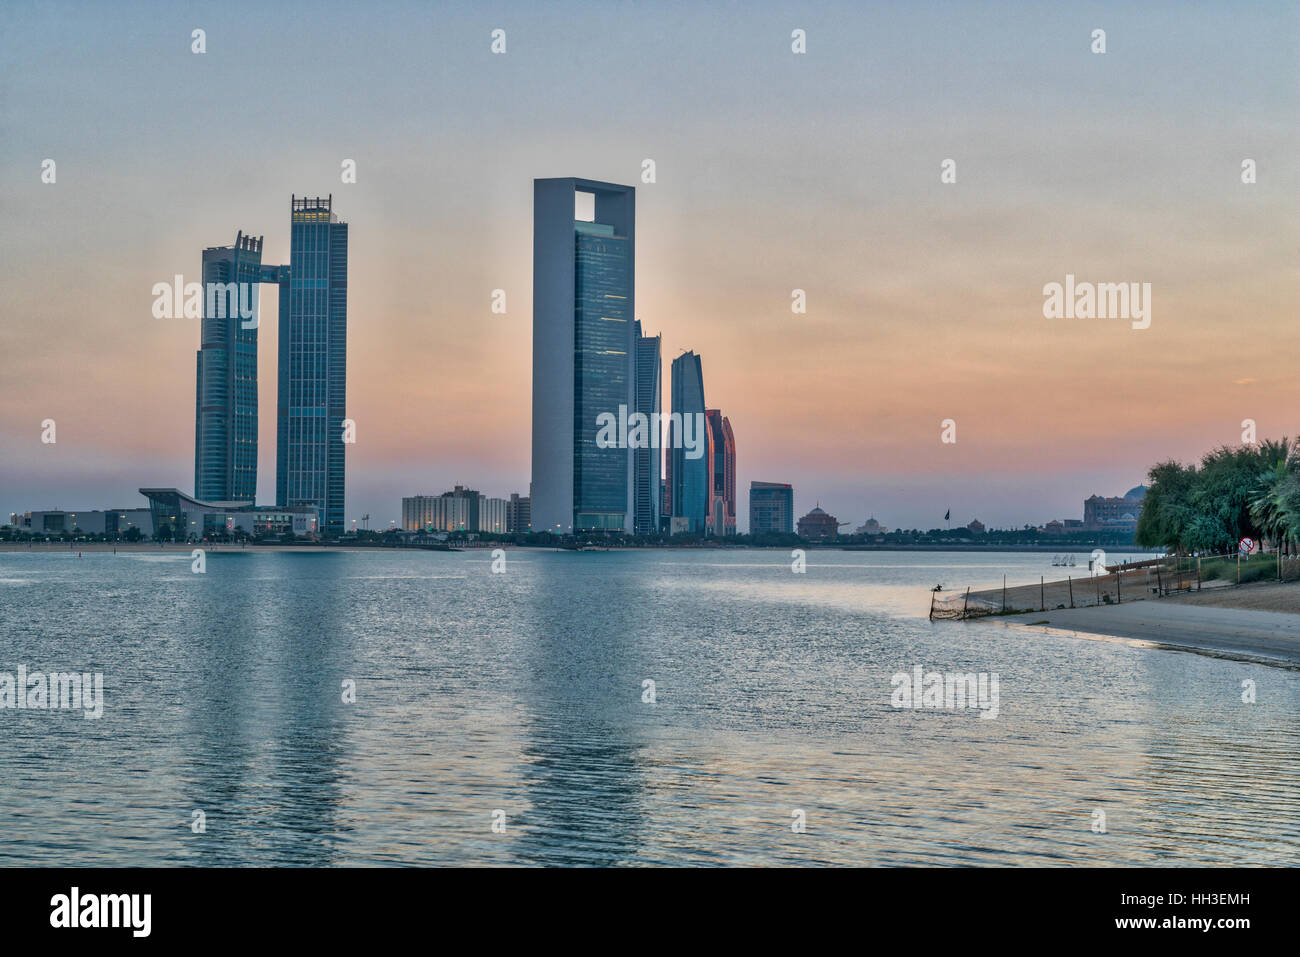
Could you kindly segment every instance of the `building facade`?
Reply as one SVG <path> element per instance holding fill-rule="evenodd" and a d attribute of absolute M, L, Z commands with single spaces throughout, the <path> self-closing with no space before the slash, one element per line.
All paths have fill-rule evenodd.
<path fill-rule="evenodd" d="M 627 447 L 599 448 L 596 443 L 598 415 L 636 407 L 634 364 L 635 268 L 635 191 L 632 187 L 575 178 L 534 180 L 532 516 L 533 530 L 560 533 L 631 531 L 634 513 L 632 459 Z M 594 218 L 590 221 L 575 218 L 578 193 L 593 196 Z"/>
<path fill-rule="evenodd" d="M 531 531 L 531 501 L 529 496 L 522 496 L 517 493 L 512 493 L 507 504 L 507 532 L 514 534 L 525 533 Z"/>
<path fill-rule="evenodd" d="M 667 454 L 671 457 L 671 494 L 672 518 L 684 520 L 673 524 L 673 530 L 693 534 L 705 535 L 712 504 L 712 464 L 714 456 L 712 434 L 707 424 L 701 358 L 691 350 L 673 360 L 671 375 L 672 404 Z M 689 439 L 693 436 L 698 444 L 696 450 L 704 453 L 692 459 Z M 699 424 L 703 424 L 703 435 L 696 435 Z"/>
<path fill-rule="evenodd" d="M 503 535 L 507 530 L 510 502 L 502 498 L 489 498 L 477 491 L 457 485 L 453 490 L 437 495 L 419 495 L 402 498 L 402 529 L 407 531 L 464 532 L 490 532 Z"/>
<path fill-rule="evenodd" d="M 1135 530 L 1142 511 L 1147 490 L 1147 486 L 1136 486 L 1121 497 L 1102 497 L 1095 494 L 1084 501 L 1083 528 L 1090 530 L 1110 529 L 1127 530 Z"/>
<path fill-rule="evenodd" d="M 793 499 L 793 490 L 791 484 L 751 481 L 749 497 L 749 531 L 751 535 L 775 533 L 782 534 L 794 534 Z"/>
<path fill-rule="evenodd" d="M 635 347 L 636 412 L 643 414 L 651 429 L 652 447 L 632 449 L 634 483 L 633 492 L 633 530 L 637 535 L 657 534 L 660 529 L 660 492 L 662 464 L 662 453 L 658 423 L 661 412 L 661 336 L 643 336 L 640 321 L 634 321 Z"/>
<path fill-rule="evenodd" d="M 481 495 L 479 504 L 478 531 L 485 533 L 503 535 L 508 532 L 508 514 L 509 502 L 503 498 L 491 498 Z"/>
<path fill-rule="evenodd" d="M 728 418 L 722 415 L 719 409 L 706 410 L 706 423 L 710 433 L 711 454 L 710 459 L 711 485 L 709 524 L 708 533 L 714 535 L 736 535 L 735 474 L 736 463 L 734 434 Z"/>
<path fill-rule="evenodd" d="M 278 506 L 255 506 L 239 502 L 206 502 L 187 495 L 174 488 L 141 488 L 139 492 L 149 500 L 154 538 L 167 541 L 196 542 L 241 531 L 251 536 L 292 534 L 305 537 L 316 537 L 319 530 L 319 511 L 313 506 L 286 507 Z"/>
<path fill-rule="evenodd" d="M 152 537 L 153 529 L 150 508 L 137 508 L 110 509 L 44 510 L 10 514 L 10 524 L 20 531 L 35 535 L 105 535 L 116 538 L 128 535 L 133 529 L 139 532 L 141 537 Z"/>
<path fill-rule="evenodd" d="M 196 356 L 195 494 L 199 499 L 253 502 L 256 496 L 258 444 L 258 340 L 256 295 L 261 273 L 262 238 L 238 233 L 232 246 L 206 248 L 201 256 L 204 297 L 200 347 Z"/>
<path fill-rule="evenodd" d="M 799 537 L 814 541 L 828 541 L 835 540 L 838 536 L 838 528 L 839 524 L 836 518 L 827 513 L 818 505 L 806 515 L 798 520 L 797 524 Z"/>
<path fill-rule="evenodd" d="M 289 507 L 315 507 L 320 511 L 321 532 L 329 538 L 344 532 L 345 461 L 343 432 L 346 415 L 346 373 L 348 226 L 332 212 L 332 198 L 301 198 L 291 197 L 291 257 L 286 291 L 282 285 L 279 336 L 277 416 L 277 503 Z"/>
<path fill-rule="evenodd" d="M 865 522 L 855 530 L 854 534 L 858 535 L 875 536 L 887 534 L 889 529 L 881 524 L 872 516 Z"/>

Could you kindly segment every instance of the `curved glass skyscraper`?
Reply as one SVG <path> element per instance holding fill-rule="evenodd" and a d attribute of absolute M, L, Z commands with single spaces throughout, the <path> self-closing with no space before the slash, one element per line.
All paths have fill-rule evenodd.
<path fill-rule="evenodd" d="M 701 535 L 705 533 L 710 509 L 713 484 L 712 479 L 713 445 L 711 433 L 704 424 L 706 410 L 700 355 L 688 350 L 672 362 L 671 389 L 672 393 L 669 448 L 668 453 L 671 457 L 671 498 L 673 513 L 672 530 Z M 686 431 L 685 439 L 694 438 L 703 445 L 698 456 L 692 458 L 687 447 L 690 443 L 677 434 L 680 428 Z"/>

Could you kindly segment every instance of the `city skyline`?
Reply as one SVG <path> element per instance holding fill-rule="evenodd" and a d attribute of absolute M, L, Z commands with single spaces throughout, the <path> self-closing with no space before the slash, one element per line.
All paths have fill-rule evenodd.
<path fill-rule="evenodd" d="M 1227 15 L 1197 8 L 1100 6 L 1089 20 L 992 4 L 935 17 L 922 8 L 873 19 L 845 4 L 807 16 L 760 6 L 745 24 L 681 6 L 671 36 L 650 12 L 629 11 L 614 24 L 514 9 L 500 18 L 511 39 L 507 56 L 490 54 L 489 23 L 470 8 L 450 6 L 439 21 L 413 6 L 358 25 L 344 43 L 287 7 L 259 13 L 268 29 L 244 36 L 211 23 L 204 56 L 188 51 L 190 25 L 161 14 L 148 32 L 92 8 L 72 26 L 37 8 L 19 8 L 33 42 L 0 41 L 11 70 L 0 193 L 9 223 L 0 252 L 0 309 L 28 320 L 5 325 L 0 353 L 7 400 L 0 412 L 0 511 L 132 503 L 141 484 L 190 488 L 194 472 L 190 412 L 198 322 L 149 315 L 151 285 L 195 268 L 195 251 L 227 242 L 304 184 L 339 198 L 367 238 L 351 265 L 351 310 L 366 327 L 349 342 L 349 409 L 359 440 L 349 451 L 346 525 L 366 512 L 386 526 L 411 490 L 466 482 L 501 493 L 525 489 L 529 474 L 530 180 L 569 172 L 638 186 L 637 317 L 671 344 L 708 356 L 711 380 L 745 444 L 736 482 L 777 479 L 794 485 L 800 515 L 815 503 L 856 524 L 872 513 L 894 527 L 933 527 L 944 512 L 1002 527 L 1076 516 L 1083 497 L 1121 495 L 1162 458 L 1197 459 L 1207 444 L 1238 442 L 1247 417 L 1267 436 L 1293 432 L 1294 270 L 1284 252 L 1297 246 L 1296 91 L 1282 67 L 1296 58 L 1295 31 L 1263 28 L 1292 9 L 1267 5 Z M 1145 331 L 1111 320 L 1046 320 L 1041 289 L 1070 274 L 1089 281 L 1151 281 L 1155 318 Z M 238 100 L 253 104 L 239 119 L 252 149 L 214 153 L 203 136 Z M 275 424 L 259 421 L 258 501 L 274 500 Z M 387 68 L 357 92 L 357 69 L 337 55 L 325 71 L 324 53 L 383 49 Z M 271 407 L 277 342 L 259 347 L 260 406 Z M 1111 45 L 1102 69 L 1086 43 L 1094 19 L 1105 22 Z M 1137 83 L 1147 98 L 1112 126 L 1115 97 Z M 289 237 L 268 234 L 262 260 L 289 262 Z M 359 109 L 321 115 L 308 107 L 323 94 Z M 436 122 L 412 126 L 404 103 L 409 91 Z M 808 29 L 808 55 L 790 55 L 792 27 Z M 588 70 L 617 65 L 609 83 L 591 89 Z M 690 95 L 706 77 L 714 94 L 706 111 Z M 44 419 L 58 421 L 58 445 L 39 443 Z M 57 183 L 39 183 L 43 158 L 58 161 Z M 943 419 L 957 420 L 957 444 L 938 441 Z M 114 124 L 106 125 L 100 91 L 112 87 Z M 790 313 L 791 290 L 806 291 L 808 312 Z M 263 316 L 276 314 L 278 291 L 265 286 Z M 956 159 L 956 183 L 941 184 L 941 163 Z M 313 57 L 296 50 L 288 36 L 316 40 Z M 1240 181 L 1245 158 L 1258 164 L 1258 182 Z M 143 56 L 156 66 L 146 78 L 128 66 Z M 587 58 L 541 56 L 588 45 Z M 356 162 L 356 183 L 340 181 L 344 160 Z M 80 46 L 66 64 L 54 37 Z M 427 36 L 449 38 L 430 63 Z M 503 315 L 490 311 L 496 289 L 509 299 Z M 655 160 L 655 182 L 641 182 L 645 159 Z"/>

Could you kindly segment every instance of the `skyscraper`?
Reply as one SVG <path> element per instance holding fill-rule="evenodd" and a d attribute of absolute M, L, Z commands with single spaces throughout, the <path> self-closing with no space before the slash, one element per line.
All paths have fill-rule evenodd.
<path fill-rule="evenodd" d="M 708 517 L 709 533 L 715 535 L 736 535 L 735 477 L 736 455 L 734 435 L 728 418 L 722 415 L 719 409 L 711 409 L 705 413 L 711 441 L 710 472 L 711 485 L 710 505 Z"/>
<path fill-rule="evenodd" d="M 343 423 L 346 416 L 346 362 L 348 226 L 332 212 L 332 198 L 299 199 L 291 196 L 291 253 L 288 283 L 282 282 L 279 334 L 277 417 L 277 504 L 288 506 L 315 505 L 320 509 L 322 534 L 338 536 L 344 532 L 344 497 L 345 489 Z"/>
<path fill-rule="evenodd" d="M 700 356 L 688 350 L 673 361 L 671 377 L 672 402 L 668 453 L 671 458 L 671 498 L 674 531 L 704 535 L 711 504 L 711 465 L 713 457 L 711 433 L 703 419 L 706 413 Z M 697 445 L 698 457 L 692 458 L 693 451 L 687 447 L 693 438 Z"/>
<path fill-rule="evenodd" d="M 643 336 L 640 321 L 634 321 L 635 343 L 636 411 L 644 415 L 650 424 L 652 447 L 632 449 L 634 482 L 634 514 L 633 529 L 636 534 L 657 534 L 660 529 L 660 492 L 662 460 L 658 422 L 661 411 L 661 336 Z"/>
<path fill-rule="evenodd" d="M 205 248 L 202 255 L 204 302 L 200 348 L 196 357 L 195 497 L 207 502 L 255 501 L 258 446 L 258 411 L 256 297 L 261 266 L 262 238 L 238 233 L 233 246 Z M 252 316 L 245 320 L 240 310 Z"/>
<path fill-rule="evenodd" d="M 627 447 L 599 448 L 596 443 L 598 415 L 635 409 L 634 342 L 635 189 L 631 187 L 574 178 L 534 180 L 532 529 L 563 534 L 596 531 L 632 531 L 633 509 L 632 457 Z M 578 193 L 594 196 L 594 218 L 590 221 L 576 219 Z"/>
<path fill-rule="evenodd" d="M 736 449 L 734 433 L 729 418 L 724 416 L 722 422 L 723 434 L 725 446 L 724 475 L 724 494 L 727 510 L 727 514 L 725 534 L 732 535 L 736 534 Z"/>

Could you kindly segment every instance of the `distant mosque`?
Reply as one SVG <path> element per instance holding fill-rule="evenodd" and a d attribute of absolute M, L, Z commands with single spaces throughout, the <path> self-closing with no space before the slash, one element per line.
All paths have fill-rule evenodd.
<path fill-rule="evenodd" d="M 822 510 L 818 504 L 814 509 L 797 521 L 797 529 L 799 537 L 814 541 L 830 541 L 838 538 L 838 525 L 847 523 L 839 523 L 836 518 Z"/>

